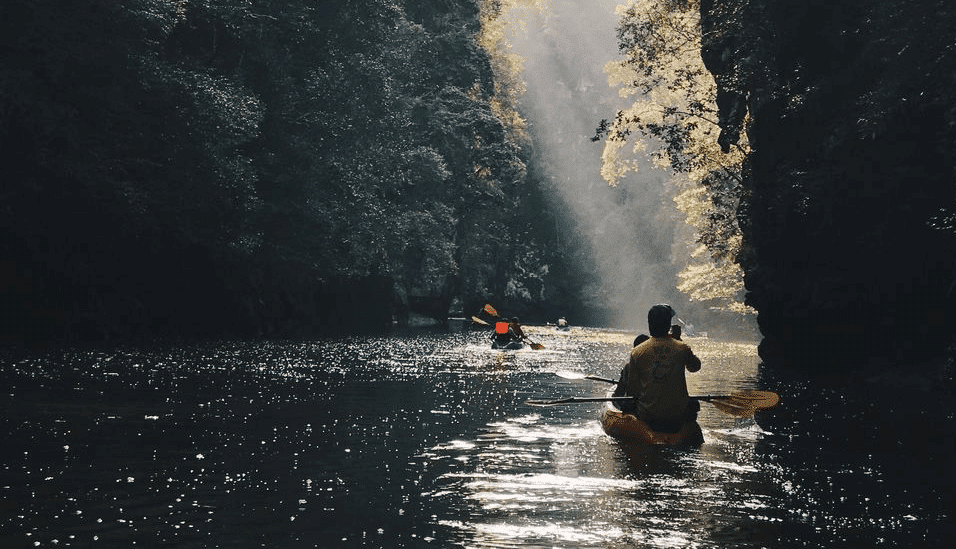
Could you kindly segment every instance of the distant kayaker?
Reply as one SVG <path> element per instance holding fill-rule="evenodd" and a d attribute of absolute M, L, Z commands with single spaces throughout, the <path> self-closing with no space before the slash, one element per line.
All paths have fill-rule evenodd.
<path fill-rule="evenodd" d="M 503 346 L 513 342 L 521 342 L 525 337 L 523 332 L 515 317 L 511 319 L 502 320 L 495 323 L 495 330 L 492 336 L 492 340 L 499 345 Z"/>
<path fill-rule="evenodd" d="M 624 369 L 622 380 L 625 395 L 636 397 L 634 402 L 622 402 L 621 410 L 633 414 L 657 431 L 676 432 L 684 422 L 696 419 L 699 402 L 689 399 L 684 371 L 697 372 L 701 367 L 701 362 L 688 345 L 682 342 L 671 333 L 671 320 L 675 314 L 673 307 L 663 304 L 652 306 L 648 313 L 648 323 L 650 338 L 631 349 L 629 361 Z"/>
<path fill-rule="evenodd" d="M 495 323 L 495 329 L 492 335 L 493 342 L 503 345 L 516 340 L 516 336 L 510 325 L 510 321 L 502 320 Z"/>
<path fill-rule="evenodd" d="M 526 339 L 526 336 L 521 328 L 517 317 L 513 317 L 510 321 L 510 327 L 519 340 L 523 340 Z"/>

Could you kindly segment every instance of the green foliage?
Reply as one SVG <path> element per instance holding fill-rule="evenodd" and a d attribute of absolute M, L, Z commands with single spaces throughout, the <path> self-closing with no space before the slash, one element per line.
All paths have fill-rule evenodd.
<path fill-rule="evenodd" d="M 28 5 L 15 1 L 4 35 L 10 62 L 4 62 L 2 101 L 6 105 L 2 139 L 15 168 L 9 182 L 12 196 L 29 201 L 24 193 L 50 191 L 50 199 L 76 207 L 93 199 L 106 216 L 119 216 L 119 222 L 136 233 L 175 232 L 184 240 L 205 245 L 233 244 L 243 238 L 245 218 L 256 203 L 251 189 L 257 178 L 243 149 L 255 136 L 263 111 L 258 99 L 240 84 L 204 67 L 189 67 L 186 60 L 168 58 L 166 52 L 156 47 L 154 40 L 169 40 L 173 29 L 182 22 L 180 15 L 149 3 L 141 7 L 155 10 L 123 10 L 103 3 L 69 9 L 45 1 Z M 23 27 L 20 15 L 33 23 Z"/>
<path fill-rule="evenodd" d="M 76 325 L 78 316 L 94 317 L 94 325 L 119 324 L 132 307 L 145 317 L 161 305 L 173 322 L 191 313 L 215 331 L 216 314 L 240 324 L 256 325 L 265 331 L 295 322 L 275 320 L 283 314 L 309 315 L 289 294 L 308 295 L 324 280 L 387 276 L 402 289 L 448 300 L 453 292 L 467 302 L 489 299 L 507 269 L 500 259 L 514 257 L 522 232 L 511 230 L 531 183 L 526 176 L 513 79 L 502 83 L 502 56 L 482 46 L 482 34 L 495 23 L 493 4 L 459 0 L 438 3 L 382 0 L 266 1 L 252 3 L 240 0 L 95 2 L 68 5 L 50 0 L 11 0 L 3 5 L 0 26 L 0 148 L 6 171 L 0 206 L 5 218 L 2 250 L 24 274 L 41 265 L 50 282 L 33 286 L 33 299 L 46 300 Z M 120 296 L 109 306 L 105 292 Z"/>
<path fill-rule="evenodd" d="M 622 87 L 622 95 L 635 97 L 632 106 L 617 113 L 614 121 L 601 120 L 594 141 L 606 137 L 602 174 L 612 185 L 635 166 L 631 156 L 649 151 L 651 159 L 660 167 L 672 171 L 672 184 L 678 191 L 677 204 L 697 233 L 697 242 L 704 245 L 705 249 L 689 250 L 678 288 L 695 300 L 709 301 L 717 307 L 738 311 L 745 309 L 736 302 L 742 291 L 741 272 L 736 263 L 741 241 L 736 215 L 743 159 L 748 150 L 747 142 L 739 143 L 731 150 L 719 141 L 718 89 L 702 58 L 699 1 L 633 0 L 620 8 L 621 22 L 618 28 L 619 45 L 625 59 L 606 65 L 611 83 Z M 623 146 L 632 144 L 628 153 Z"/>

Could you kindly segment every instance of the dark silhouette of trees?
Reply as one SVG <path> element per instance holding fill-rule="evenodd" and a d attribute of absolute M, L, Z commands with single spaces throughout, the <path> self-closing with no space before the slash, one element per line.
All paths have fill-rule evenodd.
<path fill-rule="evenodd" d="M 504 295 L 493 288 L 518 275 L 506 259 L 530 252 L 538 268 L 554 257 L 526 250 L 529 234 L 514 228 L 533 182 L 526 178 L 522 145 L 513 138 L 498 103 L 490 53 L 476 41 L 487 13 L 476 0 L 438 2 L 403 1 L 243 2 L 229 0 L 168 2 L 140 0 L 120 4 L 96 0 L 69 6 L 52 0 L 9 0 L 0 9 L 0 140 L 4 185 L 0 195 L 3 332 L 5 339 L 95 339 L 158 335 L 297 335 L 337 329 L 382 329 L 415 308 L 442 320 L 453 300 L 471 304 Z M 539 222 L 552 227 L 546 211 Z"/>

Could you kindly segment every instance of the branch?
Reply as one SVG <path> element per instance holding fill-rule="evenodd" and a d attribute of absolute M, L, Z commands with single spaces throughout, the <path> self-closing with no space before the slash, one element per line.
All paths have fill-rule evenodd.
<path fill-rule="evenodd" d="M 720 128 L 719 124 L 713 120 L 699 114 L 678 110 L 669 110 L 666 106 L 661 110 L 666 114 L 680 114 L 685 115 L 690 117 L 694 117 L 711 124 L 717 128 Z"/>
<path fill-rule="evenodd" d="M 724 165 L 720 164 L 720 169 L 724 171 L 729 177 L 742 184 L 742 178 L 734 171 Z"/>

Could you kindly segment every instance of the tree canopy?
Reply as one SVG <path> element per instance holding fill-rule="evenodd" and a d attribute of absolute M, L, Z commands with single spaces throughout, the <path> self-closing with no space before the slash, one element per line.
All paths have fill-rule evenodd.
<path fill-rule="evenodd" d="M 743 288 L 742 273 L 736 263 L 741 240 L 736 214 L 743 161 L 749 149 L 745 136 L 730 141 L 721 133 L 718 88 L 702 57 L 699 1 L 633 0 L 617 9 L 621 18 L 618 35 L 622 59 L 608 63 L 606 68 L 611 86 L 619 86 L 621 96 L 633 98 L 631 106 L 618 112 L 613 120 L 600 122 L 595 140 L 605 139 L 603 176 L 612 186 L 623 175 L 638 168 L 646 156 L 659 168 L 670 170 L 678 208 L 686 215 L 687 222 L 696 229 L 699 246 L 686 249 L 687 266 L 681 273 L 678 288 L 694 300 L 710 303 L 713 307 L 741 312 L 750 311 L 741 302 Z"/>
<path fill-rule="evenodd" d="M 122 337 L 137 333 L 205 333 L 276 334 L 315 331 L 346 314 L 358 325 L 382 326 L 426 300 L 425 312 L 442 319 L 453 299 L 466 307 L 539 282 L 546 271 L 553 286 L 572 273 L 549 270 L 560 258 L 539 245 L 553 226 L 546 212 L 531 219 L 522 212 L 535 183 L 526 176 L 527 146 L 514 101 L 517 82 L 507 71 L 506 52 L 493 41 L 497 1 L 458 0 L 436 3 L 407 0 L 244 2 L 238 0 L 93 2 L 67 6 L 51 0 L 11 0 L 2 7 L 0 85 L 0 150 L 5 166 L 2 237 L 4 288 L 4 334 L 22 334 L 26 323 L 53 337 Z M 539 292 L 511 292 L 516 307 L 547 307 Z M 388 279 L 372 298 L 361 280 Z M 375 314 L 330 310 L 351 305 L 355 309 L 372 306 Z"/>

